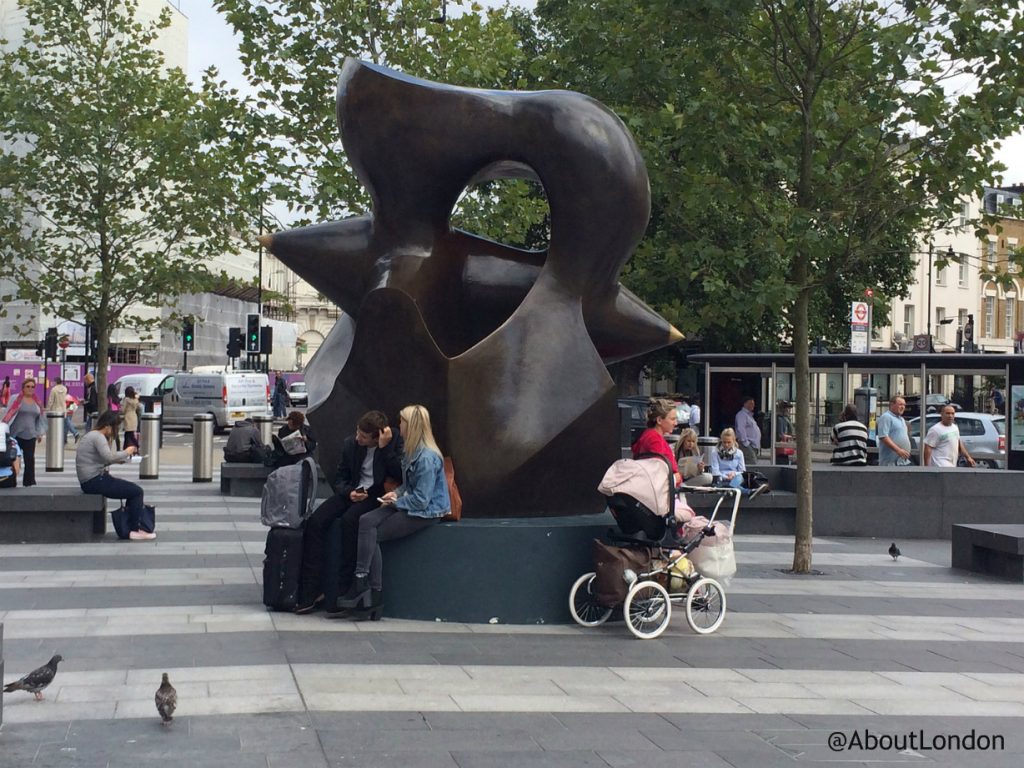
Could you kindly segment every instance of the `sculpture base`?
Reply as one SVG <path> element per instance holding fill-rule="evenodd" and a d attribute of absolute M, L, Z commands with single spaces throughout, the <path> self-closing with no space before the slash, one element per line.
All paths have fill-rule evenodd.
<path fill-rule="evenodd" d="M 567 600 L 572 584 L 583 573 L 592 569 L 592 539 L 603 538 L 615 521 L 608 512 L 583 516 L 516 519 L 464 519 L 456 523 L 439 523 L 411 536 L 382 544 L 385 617 L 452 622 L 516 624 L 571 624 Z"/>

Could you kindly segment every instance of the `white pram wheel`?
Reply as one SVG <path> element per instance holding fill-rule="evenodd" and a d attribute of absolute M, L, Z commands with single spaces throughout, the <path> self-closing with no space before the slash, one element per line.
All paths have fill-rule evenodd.
<path fill-rule="evenodd" d="M 605 623 L 612 613 L 612 609 L 604 606 L 597 601 L 591 590 L 593 581 L 596 577 L 596 572 L 588 572 L 579 577 L 571 588 L 569 599 L 569 606 L 572 617 L 579 625 L 586 627 L 595 627 Z"/>
<path fill-rule="evenodd" d="M 685 602 L 685 613 L 687 622 L 692 630 L 698 634 L 709 634 L 717 630 L 724 620 L 726 611 L 726 596 L 723 588 L 716 580 L 708 578 L 699 578 L 688 590 Z"/>
<path fill-rule="evenodd" d="M 652 639 L 658 637 L 668 627 L 671 617 L 671 601 L 667 590 L 656 581 L 643 581 L 634 585 L 627 595 L 624 606 L 624 617 L 631 632 L 640 639 Z"/>

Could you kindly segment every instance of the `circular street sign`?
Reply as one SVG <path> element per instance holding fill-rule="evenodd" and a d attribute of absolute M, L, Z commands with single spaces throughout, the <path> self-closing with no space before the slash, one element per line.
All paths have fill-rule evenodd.
<path fill-rule="evenodd" d="M 70 341 L 67 336 L 63 336 L 59 339 L 58 344 L 59 348 L 63 349 L 67 349 L 70 345 Z"/>
<path fill-rule="evenodd" d="M 863 303 L 858 303 L 855 307 L 854 314 L 856 319 L 861 322 L 866 321 L 867 317 L 867 306 Z"/>

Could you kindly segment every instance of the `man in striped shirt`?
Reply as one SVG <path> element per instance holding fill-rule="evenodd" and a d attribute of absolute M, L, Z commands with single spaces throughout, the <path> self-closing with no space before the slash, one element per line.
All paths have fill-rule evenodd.
<path fill-rule="evenodd" d="M 868 432 L 866 427 L 857 417 L 857 411 L 854 405 L 848 404 L 844 409 L 841 416 L 841 421 L 832 428 L 832 443 L 836 446 L 833 451 L 831 463 L 835 465 L 860 466 L 867 464 L 868 446 Z"/>

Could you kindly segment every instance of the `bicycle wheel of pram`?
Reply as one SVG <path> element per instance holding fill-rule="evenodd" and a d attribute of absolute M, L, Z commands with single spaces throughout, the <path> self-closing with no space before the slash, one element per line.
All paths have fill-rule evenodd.
<path fill-rule="evenodd" d="M 595 627 L 605 623 L 612 613 L 612 609 L 605 606 L 598 602 L 591 590 L 596 574 L 595 572 L 588 572 L 579 577 L 571 588 L 569 599 L 569 606 L 572 617 L 580 625 L 586 627 Z"/>
<path fill-rule="evenodd" d="M 624 606 L 624 616 L 631 632 L 640 639 L 652 639 L 657 637 L 668 627 L 671 617 L 671 601 L 667 590 L 655 581 L 643 581 L 634 585 L 627 595 Z"/>
<path fill-rule="evenodd" d="M 726 596 L 723 588 L 715 579 L 705 578 L 700 578 L 689 588 L 685 602 L 685 612 L 687 623 L 694 632 L 700 634 L 709 634 L 717 630 L 724 620 L 726 612 Z"/>

